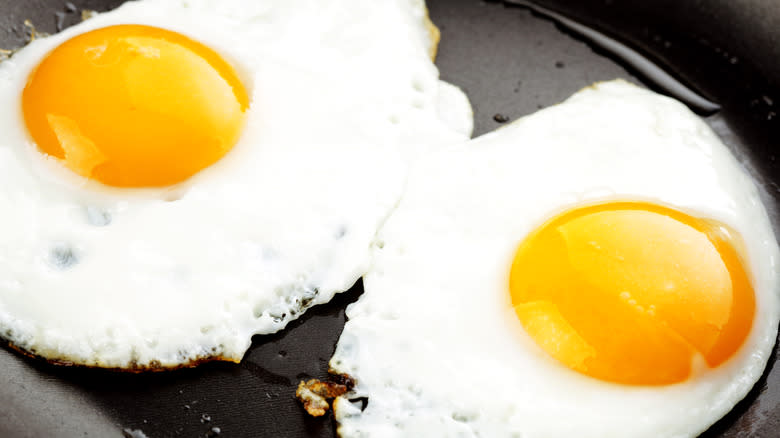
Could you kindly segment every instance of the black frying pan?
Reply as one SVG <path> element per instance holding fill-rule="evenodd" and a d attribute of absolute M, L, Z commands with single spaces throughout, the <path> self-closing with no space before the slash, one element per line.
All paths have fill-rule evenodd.
<path fill-rule="evenodd" d="M 19 356 L 6 349 L 0 349 L 0 437 L 122 437 L 122 429 L 141 430 L 150 437 L 215 435 L 211 428 L 219 428 L 220 436 L 332 437 L 336 433 L 332 418 L 308 418 L 294 398 L 295 386 L 302 377 L 327 377 L 327 364 L 344 323 L 344 308 L 362 293 L 360 284 L 328 304 L 314 308 L 279 334 L 256 337 L 242 364 L 212 363 L 192 369 L 152 374 L 130 375 L 87 369 L 58 368 Z M 575 20 L 622 42 L 676 78 L 691 91 L 722 106 L 718 112 L 700 111 L 761 184 L 777 234 L 780 229 L 776 205 L 780 197 L 780 50 L 780 4 L 775 0 L 658 0 L 638 3 L 627 0 L 539 0 L 537 4 Z M 604 48 L 604 40 L 593 46 L 583 42 L 583 29 L 574 31 L 526 8 L 476 0 L 428 0 L 432 20 L 443 30 L 437 63 L 444 79 L 463 87 L 475 107 L 476 136 L 498 127 L 497 114 L 514 119 L 561 100 L 594 81 L 624 76 L 663 93 L 676 87 L 649 71 L 630 67 L 637 59 L 625 61 Z M 742 403 L 704 435 L 708 437 L 780 437 L 780 368 L 776 349 L 765 374 Z M 40 31 L 50 32 L 79 21 L 64 0 L 0 0 L 0 48 L 16 48 L 26 41 L 25 19 L 30 19 Z M 121 4 L 122 0 L 72 0 L 77 9 L 106 10 Z"/>

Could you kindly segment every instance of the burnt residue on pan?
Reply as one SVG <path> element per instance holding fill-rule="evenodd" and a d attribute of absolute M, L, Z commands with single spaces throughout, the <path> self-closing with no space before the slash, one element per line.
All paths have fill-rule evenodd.
<path fill-rule="evenodd" d="M 333 373 L 328 380 L 312 379 L 300 381 L 296 390 L 296 398 L 302 403 L 303 407 L 308 414 L 314 417 L 320 417 L 326 414 L 330 407 L 330 403 L 333 399 L 343 396 L 353 389 L 356 383 L 354 378 L 348 375 L 344 374 Z"/>

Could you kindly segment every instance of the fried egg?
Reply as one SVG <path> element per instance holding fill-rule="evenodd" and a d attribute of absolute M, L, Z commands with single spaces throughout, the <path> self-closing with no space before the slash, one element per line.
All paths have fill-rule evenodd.
<path fill-rule="evenodd" d="M 365 293 L 347 309 L 348 320 L 330 364 L 334 372 L 350 374 L 357 382 L 354 392 L 334 401 L 340 436 L 511 437 L 689 437 L 702 433 L 741 400 L 761 375 L 775 342 L 778 324 L 778 245 L 753 180 L 705 123 L 678 102 L 619 80 L 592 85 L 565 101 L 461 146 L 428 154 L 413 166 L 402 201 L 378 235 L 374 264 L 364 280 Z"/>
<path fill-rule="evenodd" d="M 276 332 L 307 309 L 351 287 L 369 266 L 369 246 L 400 195 L 409 159 L 424 150 L 470 137 L 472 121 L 468 99 L 455 87 L 440 81 L 432 59 L 439 38 L 422 1 L 224 1 L 143 0 L 129 3 L 50 37 L 37 39 L 0 65 L 0 258 L 0 335 L 20 350 L 53 361 L 111 368 L 150 369 L 191 365 L 206 359 L 240 361 L 254 334 Z"/>

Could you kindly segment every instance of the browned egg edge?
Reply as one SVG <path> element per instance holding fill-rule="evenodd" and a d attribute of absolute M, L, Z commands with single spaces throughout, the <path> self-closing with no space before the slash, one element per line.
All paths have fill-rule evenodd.
<path fill-rule="evenodd" d="M 221 361 L 222 362 L 229 362 L 238 363 L 241 361 L 219 355 L 207 356 L 200 356 L 182 363 L 171 365 L 162 365 L 158 360 L 153 360 L 146 364 L 139 364 L 135 361 L 131 361 L 128 367 L 112 367 L 102 366 L 98 363 L 90 364 L 81 362 L 63 357 L 47 357 L 18 346 L 9 340 L 3 339 L 5 346 L 9 349 L 22 356 L 58 367 L 80 369 L 99 369 L 112 372 L 123 373 L 163 372 L 196 367 L 204 363 Z"/>
<path fill-rule="evenodd" d="M 429 49 L 429 55 L 432 61 L 435 61 L 437 53 L 441 35 L 439 28 L 431 21 L 428 9 L 426 5 L 424 20 L 424 24 L 428 32 L 430 46 Z"/>

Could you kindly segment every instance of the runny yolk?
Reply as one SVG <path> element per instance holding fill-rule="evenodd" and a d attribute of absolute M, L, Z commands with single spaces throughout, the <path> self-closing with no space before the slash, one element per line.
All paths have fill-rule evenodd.
<path fill-rule="evenodd" d="M 755 295 L 737 251 L 738 238 L 725 226 L 652 204 L 624 202 L 603 204 L 575 209 L 556 217 L 529 235 L 517 250 L 510 273 L 510 294 L 515 311 L 525 330 L 543 350 L 571 369 L 605 381 L 639 385 L 661 385 L 684 381 L 691 374 L 694 358 L 701 357 L 711 369 L 724 362 L 738 350 L 750 331 L 755 311 Z"/>
<path fill-rule="evenodd" d="M 41 151 L 59 159 L 74 173 L 117 187 L 146 187 L 171 185 L 182 181 L 219 160 L 235 145 L 242 130 L 248 103 L 248 94 L 233 68 L 213 50 L 178 33 L 143 25 L 118 25 L 91 31 L 74 37 L 53 50 L 31 74 L 22 95 L 22 108 L 28 130 Z"/>

